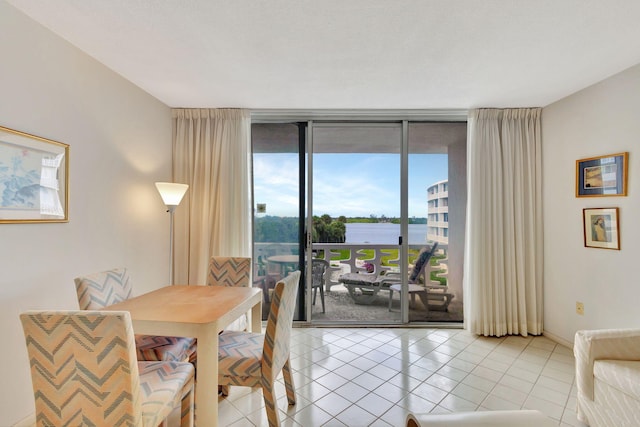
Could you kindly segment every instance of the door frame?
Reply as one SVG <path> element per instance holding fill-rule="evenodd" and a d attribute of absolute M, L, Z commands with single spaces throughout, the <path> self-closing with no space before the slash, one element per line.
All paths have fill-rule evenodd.
<path fill-rule="evenodd" d="M 306 181 L 310 172 L 305 169 L 305 161 L 311 139 L 310 133 L 313 123 L 344 121 L 342 122 L 397 122 L 402 123 L 401 170 L 401 236 L 408 236 L 408 124 L 415 122 L 467 122 L 469 110 L 465 109 L 432 109 L 428 110 L 406 109 L 379 109 L 338 109 L 324 110 L 302 109 L 298 110 L 278 109 L 256 109 L 251 111 L 251 123 L 305 123 L 305 141 L 301 142 L 300 186 L 301 208 L 300 222 L 301 242 L 300 252 L 301 256 L 300 265 L 304 267 L 304 255 L 311 259 L 312 246 L 311 241 L 311 234 L 304 232 L 310 225 L 312 219 L 311 212 L 307 197 L 311 197 L 310 189 L 311 181 Z M 306 307 L 305 300 L 311 301 L 310 296 L 311 292 L 310 281 L 303 269 L 299 295 L 306 295 L 298 305 L 301 324 L 310 323 L 310 308 Z M 402 305 L 401 318 L 402 326 L 409 326 L 407 285 L 408 267 L 404 261 L 401 266 L 403 280 L 401 301 L 407 301 Z M 400 250 L 400 259 L 407 259 L 409 245 L 408 238 L 404 237 Z M 306 189 L 308 194 L 304 195 Z"/>

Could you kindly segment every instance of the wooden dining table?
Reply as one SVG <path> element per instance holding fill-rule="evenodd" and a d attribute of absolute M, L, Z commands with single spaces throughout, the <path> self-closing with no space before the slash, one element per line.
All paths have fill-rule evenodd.
<path fill-rule="evenodd" d="M 184 285 L 174 285 L 161 288 L 107 307 L 104 310 L 128 311 L 131 317 L 135 334 L 194 337 L 197 339 L 196 400 L 196 425 L 204 427 L 218 427 L 218 333 L 243 314 L 250 311 L 252 332 L 260 333 L 262 324 L 261 317 L 262 292 L 261 288 L 214 286 Z"/>

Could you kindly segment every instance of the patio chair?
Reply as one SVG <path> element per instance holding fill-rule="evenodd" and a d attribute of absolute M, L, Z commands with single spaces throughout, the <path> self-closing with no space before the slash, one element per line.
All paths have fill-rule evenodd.
<path fill-rule="evenodd" d="M 80 310 L 99 310 L 107 306 L 129 299 L 133 294 L 132 280 L 126 268 L 118 268 L 78 277 L 74 279 L 79 306 Z M 151 361 L 186 361 L 191 359 L 195 356 L 196 346 L 196 338 L 186 337 L 173 337 L 142 335 L 136 334 L 135 339 L 138 360 Z"/>
<path fill-rule="evenodd" d="M 276 284 L 282 277 L 282 267 L 278 264 L 271 262 L 267 261 L 265 265 L 265 278 L 263 284 L 264 299 L 266 303 L 270 303 L 270 296 L 272 291 Z"/>
<path fill-rule="evenodd" d="M 262 388 L 269 427 L 280 426 L 279 411 L 275 394 L 276 377 L 282 370 L 287 399 L 290 406 L 296 403 L 295 391 L 290 361 L 290 346 L 293 317 L 296 307 L 296 298 L 301 271 L 294 271 L 277 283 L 274 289 L 265 335 L 246 332 L 225 331 L 219 337 L 218 383 L 222 386 L 222 395 L 228 395 L 228 386 L 245 386 Z"/>
<path fill-rule="evenodd" d="M 351 297 L 356 304 L 371 304 L 377 297 L 377 295 L 381 290 L 390 291 L 389 298 L 392 298 L 393 291 L 400 291 L 401 287 L 401 278 L 400 273 L 387 272 L 384 274 L 374 275 L 368 274 L 350 273 L 340 276 L 340 280 L 347 288 Z M 446 310 L 454 294 L 447 293 L 448 287 L 436 285 L 438 286 L 429 285 L 427 278 L 423 279 L 425 283 L 419 285 L 420 277 L 425 276 L 426 267 L 437 248 L 438 244 L 436 241 L 430 248 L 426 247 L 421 250 L 409 275 L 408 282 L 421 288 L 414 287 L 410 290 L 421 298 L 421 300 L 427 309 L 430 307 Z"/>
<path fill-rule="evenodd" d="M 194 366 L 186 362 L 154 361 L 137 361 L 133 329 L 129 312 L 120 311 L 100 311 L 76 310 L 72 311 L 30 311 L 20 314 L 28 352 L 35 403 L 36 426 L 111 426 L 122 425 L 142 427 L 156 427 L 168 417 L 175 408 L 181 408 L 181 427 L 193 426 Z"/>
<path fill-rule="evenodd" d="M 419 296 L 424 306 L 428 310 L 447 311 L 450 303 L 455 296 L 448 292 L 448 287 L 441 285 L 433 285 L 429 284 L 429 273 L 427 267 L 438 246 L 438 242 L 435 242 L 430 249 L 422 248 L 408 277 L 409 291 L 413 301 L 415 294 Z M 392 300 L 394 291 L 401 292 L 400 276 L 399 273 L 390 272 L 386 274 L 383 280 L 383 284 L 389 284 L 389 310 L 391 310 Z"/>
<path fill-rule="evenodd" d="M 426 285 L 427 281 L 425 272 L 426 268 L 438 247 L 438 242 L 434 242 L 431 248 L 425 247 L 421 249 L 416 259 L 413 267 L 409 273 L 408 282 L 414 284 L 419 283 L 421 276 Z M 384 279 L 396 283 L 400 280 L 400 273 L 396 272 L 386 272 Z"/>
<path fill-rule="evenodd" d="M 312 283 L 311 285 L 313 293 L 312 301 L 312 305 L 315 305 L 317 293 L 319 290 L 320 294 L 322 307 L 322 313 L 325 313 L 325 298 L 324 294 L 326 281 L 325 276 L 329 266 L 329 262 L 323 259 L 312 259 L 312 268 L 311 272 L 312 278 Z"/>

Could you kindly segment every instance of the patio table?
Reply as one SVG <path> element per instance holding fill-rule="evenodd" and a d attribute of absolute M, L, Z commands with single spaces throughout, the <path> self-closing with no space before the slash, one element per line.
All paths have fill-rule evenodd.
<path fill-rule="evenodd" d="M 300 261 L 300 257 L 297 255 L 275 255 L 267 258 L 267 262 L 278 264 L 280 267 L 280 274 L 284 277 L 291 271 L 295 270 L 298 265 Z"/>
<path fill-rule="evenodd" d="M 415 303 L 416 299 L 415 300 L 416 293 L 421 292 L 425 292 L 426 288 L 424 286 L 408 283 L 408 292 L 411 299 L 411 303 L 410 307 L 415 307 Z M 401 294 L 402 286 L 399 282 L 389 287 L 389 305 L 388 307 L 389 311 L 393 311 L 392 306 L 393 292 L 395 291 Z"/>

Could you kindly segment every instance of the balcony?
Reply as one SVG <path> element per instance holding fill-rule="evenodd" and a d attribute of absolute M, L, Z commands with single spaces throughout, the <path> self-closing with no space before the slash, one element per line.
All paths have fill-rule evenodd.
<path fill-rule="evenodd" d="M 400 272 L 399 256 L 399 245 L 364 244 L 314 243 L 312 247 L 315 258 L 320 258 L 329 262 L 330 266 L 326 279 L 325 294 L 325 313 L 323 313 L 318 293 L 316 304 L 312 306 L 312 320 L 317 322 L 378 323 L 392 323 L 400 321 L 400 296 L 394 291 L 391 303 L 392 311 L 389 310 L 390 292 L 386 289 L 381 289 L 370 305 L 356 304 L 339 278 L 343 274 L 353 272 L 368 273 L 363 265 L 366 262 L 373 265 L 372 275 L 384 272 Z M 426 310 L 421 300 L 417 298 L 409 306 L 409 320 L 419 322 L 462 322 L 462 299 L 458 297 L 453 299 L 446 312 L 433 309 Z M 429 279 L 427 285 L 440 286 L 448 285 L 448 245 L 440 244 L 433 259 L 425 269 L 425 277 Z M 267 249 L 271 244 L 255 243 L 255 258 L 268 259 Z M 409 270 L 413 267 L 412 263 L 423 245 L 409 245 Z M 298 246 L 294 244 L 283 244 L 282 249 L 296 254 Z"/>

